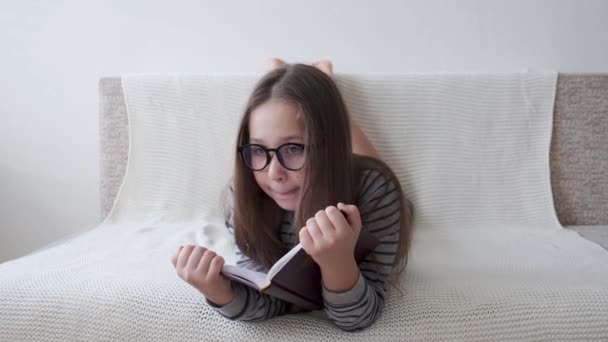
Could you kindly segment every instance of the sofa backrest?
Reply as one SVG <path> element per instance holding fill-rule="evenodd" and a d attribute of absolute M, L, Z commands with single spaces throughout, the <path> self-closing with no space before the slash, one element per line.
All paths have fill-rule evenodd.
<path fill-rule="evenodd" d="M 558 78 L 554 112 L 553 132 L 550 151 L 551 180 L 556 213 L 562 225 L 593 225 L 608 224 L 608 74 L 602 75 L 560 74 Z M 125 172 L 128 153 L 128 128 L 126 108 L 120 77 L 115 77 L 101 78 L 99 85 L 100 107 L 99 117 L 100 123 L 101 213 L 103 218 L 108 213 L 116 196 Z"/>

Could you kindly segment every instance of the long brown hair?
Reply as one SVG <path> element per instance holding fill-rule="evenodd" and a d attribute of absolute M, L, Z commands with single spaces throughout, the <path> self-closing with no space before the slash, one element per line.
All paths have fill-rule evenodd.
<path fill-rule="evenodd" d="M 359 172 L 364 167 L 376 169 L 399 184 L 398 180 L 387 165 L 376 159 L 354 155 L 352 151 L 349 117 L 345 103 L 334 81 L 326 74 L 314 67 L 302 64 L 291 64 L 269 71 L 256 85 L 247 103 L 241 120 L 237 137 L 237 146 L 249 143 L 248 121 L 253 110 L 270 99 L 282 100 L 297 107 L 305 129 L 306 158 L 304 183 L 301 189 L 298 208 L 294 212 L 293 228 L 296 237 L 300 228 L 304 226 L 307 219 L 314 216 L 317 211 L 338 203 L 355 203 Z M 279 232 L 282 210 L 258 185 L 251 170 L 245 166 L 241 159 L 235 154 L 233 222 L 236 243 L 241 252 L 268 269 L 286 252 L 286 248 L 281 241 Z M 396 268 L 400 274 L 405 266 L 410 239 L 410 213 L 402 200 L 400 241 L 396 258 Z M 403 194 L 399 185 L 399 192 L 403 200 Z"/>

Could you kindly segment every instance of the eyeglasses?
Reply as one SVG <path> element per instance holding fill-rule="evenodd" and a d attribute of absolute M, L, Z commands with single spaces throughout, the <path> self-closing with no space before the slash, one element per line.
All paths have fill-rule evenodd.
<path fill-rule="evenodd" d="M 305 145 L 293 143 L 286 143 L 274 149 L 270 149 L 258 144 L 248 144 L 238 147 L 238 150 L 245 165 L 254 171 L 261 171 L 270 163 L 272 156 L 271 158 L 270 152 L 274 152 L 276 155 L 281 165 L 288 170 L 295 171 L 302 169 L 305 163 L 306 155 Z"/>

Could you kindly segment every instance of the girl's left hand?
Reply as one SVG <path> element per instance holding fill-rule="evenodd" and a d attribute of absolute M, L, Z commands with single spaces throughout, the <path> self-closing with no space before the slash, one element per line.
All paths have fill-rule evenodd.
<path fill-rule="evenodd" d="M 358 239 L 362 224 L 358 208 L 354 205 L 346 205 L 340 202 L 337 207 L 331 206 L 317 212 L 314 217 L 307 220 L 306 226 L 301 229 L 299 233 L 299 238 L 303 248 L 322 269 L 328 269 L 336 270 L 354 261 L 354 249 Z M 340 211 L 341 210 L 346 213 L 346 218 Z"/>

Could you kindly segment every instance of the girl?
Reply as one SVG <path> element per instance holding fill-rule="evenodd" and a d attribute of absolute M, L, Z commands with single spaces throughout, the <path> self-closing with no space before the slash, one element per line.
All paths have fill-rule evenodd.
<path fill-rule="evenodd" d="M 238 133 L 233 184 L 229 188 L 225 223 L 234 236 L 237 247 L 237 265 L 265 273 L 273 263 L 299 242 L 320 268 L 325 312 L 338 328 L 351 331 L 365 328 L 377 319 L 383 308 L 388 282 L 394 282 L 405 267 L 411 235 L 411 206 L 407 205 L 398 180 L 388 166 L 378 159 L 352 153 L 350 121 L 344 101 L 331 76 L 331 65 L 325 62 L 316 67 L 302 64 L 288 65 L 279 60 L 278 65 L 258 82 L 247 104 Z M 180 246 L 172 261 L 179 276 L 202 293 L 210 306 L 226 318 L 234 320 L 256 321 L 299 310 L 286 302 L 231 281 L 222 275 L 223 258 L 201 246 Z M 380 240 L 380 245 L 359 264 L 355 263 L 354 248 L 361 229 L 365 229 Z M 363 152 L 378 157 L 361 131 L 353 124 L 353 146 L 362 146 Z"/>

